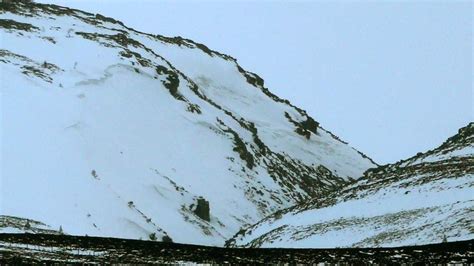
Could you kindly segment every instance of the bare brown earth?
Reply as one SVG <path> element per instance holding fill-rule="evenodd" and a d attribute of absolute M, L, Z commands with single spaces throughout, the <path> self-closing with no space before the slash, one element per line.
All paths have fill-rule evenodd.
<path fill-rule="evenodd" d="M 467 264 L 474 263 L 474 240 L 427 245 L 393 248 L 335 249 L 258 249 L 236 248 L 222 248 L 147 241 L 92 237 L 40 234 L 0 234 L 0 264 L 39 263 L 143 263 L 149 264 L 170 263 L 184 263 L 188 262 L 217 264 L 232 263 L 272 264 L 277 263 L 346 263 L 417 264 L 439 264 L 460 263 Z"/>

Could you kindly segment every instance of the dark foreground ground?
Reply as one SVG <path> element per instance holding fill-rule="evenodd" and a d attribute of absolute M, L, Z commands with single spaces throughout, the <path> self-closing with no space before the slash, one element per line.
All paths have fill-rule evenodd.
<path fill-rule="evenodd" d="M 59 262 L 82 263 L 184 263 L 188 262 L 203 263 L 311 263 L 371 263 L 394 264 L 406 263 L 439 264 L 458 263 L 469 264 L 474 263 L 474 240 L 429 245 L 393 248 L 359 249 L 231 249 L 156 242 L 107 238 L 36 234 L 0 234 L 0 263 L 16 264 L 21 263 L 52 263 Z"/>

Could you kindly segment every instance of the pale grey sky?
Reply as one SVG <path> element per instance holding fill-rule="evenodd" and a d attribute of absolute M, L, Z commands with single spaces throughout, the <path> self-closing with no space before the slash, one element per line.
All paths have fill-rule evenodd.
<path fill-rule="evenodd" d="M 304 109 L 324 126 L 381 164 L 393 162 L 437 146 L 461 127 L 474 120 L 472 19 L 473 7 L 472 1 L 357 1 L 349 2 L 309 1 L 172 1 L 53 0 L 37 0 L 76 8 L 113 17 L 140 31 L 171 36 L 182 36 L 205 44 L 211 48 L 235 57 L 244 68 L 258 74 L 265 79 L 266 85 L 271 91 Z"/>

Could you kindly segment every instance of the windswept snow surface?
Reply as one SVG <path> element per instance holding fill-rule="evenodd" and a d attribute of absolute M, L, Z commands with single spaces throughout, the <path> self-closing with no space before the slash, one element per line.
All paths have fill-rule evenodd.
<path fill-rule="evenodd" d="M 363 178 L 351 185 L 326 197 L 313 200 L 279 212 L 240 232 L 228 242 L 228 246 L 263 247 L 307 248 L 353 247 L 367 247 L 382 246 L 387 247 L 439 243 L 444 240 L 451 241 L 468 240 L 474 238 L 474 123 L 471 123 L 445 142 L 440 147 L 396 164 L 368 170 Z"/>
<path fill-rule="evenodd" d="M 67 234 L 147 239 L 154 233 L 159 241 L 169 236 L 174 242 L 213 245 L 221 245 L 242 227 L 256 222 L 273 212 L 311 198 L 317 198 L 359 176 L 367 169 L 376 166 L 372 161 L 321 127 L 302 110 L 270 93 L 258 76 L 240 68 L 235 59 L 211 50 L 204 46 L 179 37 L 171 38 L 137 32 L 110 18 L 51 5 L 17 3 L 0 5 L 1 139 L 1 175 L 0 214 L 38 220 L 56 229 L 61 226 Z M 195 210 L 200 197 L 209 203 L 210 220 L 200 217 Z"/>

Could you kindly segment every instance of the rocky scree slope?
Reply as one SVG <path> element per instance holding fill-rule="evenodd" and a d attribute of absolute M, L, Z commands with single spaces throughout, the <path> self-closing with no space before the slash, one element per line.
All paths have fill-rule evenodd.
<path fill-rule="evenodd" d="M 222 245 L 242 227 L 255 223 L 273 212 L 313 198 L 318 198 L 362 175 L 365 170 L 375 166 L 374 162 L 323 128 L 304 111 L 270 93 L 260 77 L 241 68 L 232 57 L 211 50 L 205 46 L 180 37 L 171 38 L 139 32 L 111 18 L 53 5 L 16 3 L 0 5 L 1 45 L 0 49 L 2 156 L 0 215 L 34 220 L 57 230 L 61 226 L 66 234 L 161 240 L 195 244 Z M 19 226 L 0 228 L 0 232 L 17 231 Z"/>
<path fill-rule="evenodd" d="M 316 198 L 305 203 L 277 212 L 254 225 L 240 232 L 226 243 L 229 247 L 299 247 L 318 248 L 341 247 L 387 247 L 436 243 L 444 241 L 456 241 L 474 239 L 474 123 L 471 123 L 437 148 L 397 163 L 368 170 L 361 179 L 346 187 L 323 198 Z"/>

